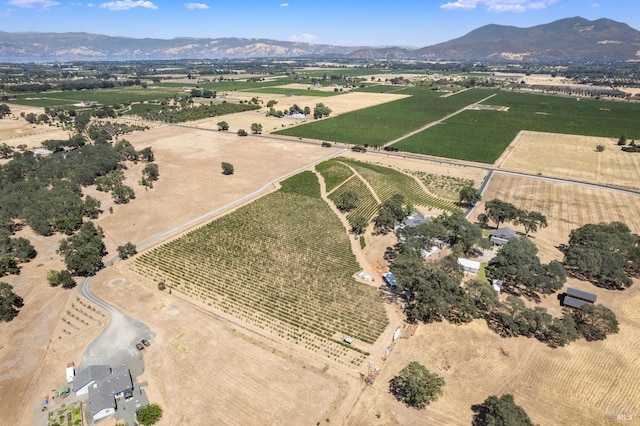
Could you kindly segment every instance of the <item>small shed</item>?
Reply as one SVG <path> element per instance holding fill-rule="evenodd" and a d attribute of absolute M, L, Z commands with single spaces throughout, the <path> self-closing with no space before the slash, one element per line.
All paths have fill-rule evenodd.
<path fill-rule="evenodd" d="M 458 258 L 458 264 L 462 266 L 464 270 L 465 274 L 469 274 L 474 275 L 478 274 L 479 271 L 481 266 L 480 262 L 464 258 Z"/>
<path fill-rule="evenodd" d="M 582 300 L 589 303 L 595 303 L 597 298 L 597 295 L 584 291 L 573 288 L 568 288 L 566 292 L 566 295 L 570 297 L 575 299 Z"/>
<path fill-rule="evenodd" d="M 75 375 L 75 368 L 72 366 L 66 368 L 66 379 L 68 384 L 69 384 L 73 383 Z"/>
<path fill-rule="evenodd" d="M 582 309 L 582 306 L 588 302 L 586 302 L 569 296 L 565 296 L 562 301 L 563 306 L 566 306 L 579 309 Z"/>

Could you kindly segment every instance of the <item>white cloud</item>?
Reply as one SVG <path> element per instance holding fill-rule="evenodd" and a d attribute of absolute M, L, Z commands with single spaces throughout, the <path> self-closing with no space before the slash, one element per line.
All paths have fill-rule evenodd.
<path fill-rule="evenodd" d="M 11 5 L 24 8 L 39 9 L 47 9 L 51 7 L 59 5 L 60 3 L 55 1 L 49 0 L 9 0 L 7 4 Z"/>
<path fill-rule="evenodd" d="M 289 3 L 281 3 L 280 6 L 283 7 L 288 7 L 289 5 Z"/>
<path fill-rule="evenodd" d="M 600 7 L 600 4 L 598 3 L 593 3 L 591 6 L 591 7 L 596 8 Z"/>
<path fill-rule="evenodd" d="M 202 3 L 186 3 L 185 6 L 188 9 L 194 10 L 197 9 L 202 9 L 202 10 L 211 8 L 206 4 Z"/>
<path fill-rule="evenodd" d="M 318 37 L 312 34 L 306 33 L 301 34 L 303 35 L 297 36 L 299 35 L 294 35 L 290 37 L 290 41 L 297 42 L 306 42 L 310 43 L 314 42 L 318 40 Z"/>
<path fill-rule="evenodd" d="M 493 12 L 523 12 L 527 10 L 536 10 L 543 9 L 557 2 L 559 0 L 456 0 L 441 5 L 440 8 L 454 10 L 472 10 L 478 7 L 483 7 L 487 10 Z"/>
<path fill-rule="evenodd" d="M 100 4 L 100 8 L 108 9 L 113 11 L 128 10 L 133 8 L 140 7 L 154 10 L 159 8 L 151 1 L 137 0 L 138 1 L 130 0 L 120 0 L 118 1 L 113 1 Z"/>

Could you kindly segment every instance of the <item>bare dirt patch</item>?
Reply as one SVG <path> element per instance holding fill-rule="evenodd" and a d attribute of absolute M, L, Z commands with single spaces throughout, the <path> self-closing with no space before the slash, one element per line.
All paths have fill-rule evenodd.
<path fill-rule="evenodd" d="M 640 154 L 622 152 L 617 144 L 617 139 L 597 137 L 522 131 L 514 141 L 514 148 L 506 150 L 509 154 L 497 162 L 502 169 L 564 178 L 617 186 L 640 188 L 639 180 L 640 174 Z M 603 145 L 606 149 L 602 152 L 596 151 L 597 145 Z"/>

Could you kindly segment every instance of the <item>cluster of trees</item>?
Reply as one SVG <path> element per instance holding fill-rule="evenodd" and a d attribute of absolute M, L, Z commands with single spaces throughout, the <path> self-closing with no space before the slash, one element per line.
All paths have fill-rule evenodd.
<path fill-rule="evenodd" d="M 536 246 L 526 238 L 512 238 L 500 249 L 497 255 L 489 264 L 486 269 L 487 277 L 503 281 L 503 290 L 515 295 L 522 295 L 535 300 L 539 299 L 536 293 L 550 294 L 562 288 L 566 280 L 566 274 L 563 265 L 559 262 L 553 261 L 548 264 L 542 265 L 537 255 L 538 250 Z"/>
<path fill-rule="evenodd" d="M 128 258 L 136 254 L 137 254 L 137 249 L 136 245 L 130 242 L 128 242 L 123 245 L 117 247 L 118 256 L 123 260 Z"/>
<path fill-rule="evenodd" d="M 149 163 L 143 168 L 142 173 L 142 177 L 140 181 L 140 184 L 148 188 L 153 188 L 153 182 L 159 180 L 159 168 L 157 164 L 153 163 Z"/>
<path fill-rule="evenodd" d="M 57 253 L 63 256 L 65 264 L 70 272 L 75 275 L 82 276 L 90 276 L 103 267 L 102 259 L 107 254 L 106 247 L 103 241 L 104 233 L 100 227 L 93 224 L 94 223 L 90 221 L 84 223 L 76 234 L 61 240 Z"/>
<path fill-rule="evenodd" d="M 432 373 L 424 366 L 417 362 L 410 362 L 407 366 L 400 371 L 398 375 L 391 379 L 389 383 L 389 391 L 400 401 L 413 408 L 421 409 L 427 406 L 430 402 L 435 401 L 442 395 L 445 382 L 443 378 L 434 373 Z"/>
<path fill-rule="evenodd" d="M 377 215 L 374 219 L 374 223 L 376 232 L 385 234 L 394 229 L 396 222 L 403 222 L 407 215 L 407 212 L 403 204 L 404 202 L 404 196 L 401 194 L 394 194 L 390 199 L 384 202 L 379 206 Z"/>
<path fill-rule="evenodd" d="M 62 288 L 69 289 L 75 287 L 76 283 L 71 273 L 67 270 L 58 271 L 54 270 L 50 270 L 47 274 L 47 280 L 50 286 L 57 286 L 61 285 Z"/>
<path fill-rule="evenodd" d="M 314 119 L 318 119 L 320 118 L 327 117 L 331 114 L 332 110 L 328 107 L 326 106 L 322 103 L 317 103 L 315 107 L 314 108 L 313 113 Z"/>
<path fill-rule="evenodd" d="M 477 318 L 484 318 L 491 329 L 504 337 L 515 336 L 533 337 L 553 347 L 562 346 L 581 337 L 590 340 L 604 339 L 607 335 L 618 331 L 618 324 L 614 314 L 603 305 L 586 306 L 581 310 L 566 310 L 561 317 L 555 318 L 542 307 L 528 308 L 523 301 L 513 294 L 523 294 L 538 301 L 538 294 L 549 294 L 561 288 L 566 278 L 562 265 L 558 261 L 543 265 L 537 256 L 537 249 L 527 238 L 514 238 L 502 247 L 496 258 L 487 268 L 487 277 L 503 280 L 503 289 L 511 293 L 502 304 L 492 286 L 485 280 L 472 280 L 460 285 L 463 272 L 457 261 L 459 254 L 472 251 L 477 247 L 489 243 L 482 236 L 478 226 L 470 223 L 458 211 L 448 215 L 443 215 L 430 222 L 399 232 L 401 242 L 391 269 L 397 279 L 397 289 L 403 294 L 407 304 L 405 310 L 409 321 L 435 322 L 445 320 L 458 324 L 469 322 Z M 452 253 L 439 261 L 425 262 L 421 256 L 422 249 L 445 242 L 452 245 Z"/>
<path fill-rule="evenodd" d="M 563 346 L 582 337 L 588 341 L 603 340 L 607 335 L 618 333 L 618 322 L 613 312 L 602 305 L 592 305 L 586 304 L 580 309 L 569 310 L 565 309 L 561 317 L 554 317 L 547 312 L 545 308 L 540 307 L 528 308 L 522 300 L 510 294 L 504 303 L 499 304 L 496 310 L 489 313 L 486 319 L 490 328 L 503 337 L 519 336 L 532 337 L 552 347 Z"/>
<path fill-rule="evenodd" d="M 299 114 L 310 115 L 311 111 L 310 107 L 306 106 L 303 108 L 295 104 L 288 108 L 290 109 L 280 110 L 276 110 L 273 105 L 277 104 L 278 101 L 272 100 L 267 103 L 268 110 L 265 116 L 273 116 L 279 118 L 281 118 L 287 115 Z"/>
<path fill-rule="evenodd" d="M 418 227 L 399 230 L 399 234 L 405 241 L 403 244 L 405 252 L 409 248 L 414 254 L 419 254 L 422 249 L 427 249 L 434 245 L 442 243 L 449 245 L 453 253 L 458 256 L 474 254 L 476 247 L 484 248 L 488 248 L 490 245 L 489 241 L 483 237 L 482 230 L 479 226 L 468 221 L 462 212 L 455 211 L 448 215 L 443 214 L 433 219 L 432 221 L 420 224 Z"/>
<path fill-rule="evenodd" d="M 35 249 L 28 240 L 22 237 L 16 238 L 11 237 L 14 227 L 13 223 L 9 220 L 5 220 L 0 225 L 0 277 L 9 274 L 19 274 L 19 265 L 17 264 L 27 262 L 34 258 L 37 254 Z"/>
<path fill-rule="evenodd" d="M 197 97 L 208 98 L 206 99 L 212 98 L 210 99 L 216 98 L 217 95 L 215 91 L 212 91 L 208 89 L 194 88 L 193 90 L 192 88 L 190 93 L 192 97 Z"/>
<path fill-rule="evenodd" d="M 22 298 L 14 293 L 11 285 L 5 282 L 0 282 L 0 322 L 9 322 L 18 315 L 19 309 L 23 307 L 24 303 Z"/>
<path fill-rule="evenodd" d="M 594 285 L 610 289 L 622 290 L 632 285 L 632 277 L 640 277 L 640 236 L 631 233 L 629 228 L 625 224 L 617 222 L 610 223 L 588 224 L 574 230 L 570 233 L 568 245 L 564 246 L 564 265 L 568 273 L 572 276 L 592 282 Z"/>
<path fill-rule="evenodd" d="M 543 228 L 547 226 L 546 216 L 536 211 L 529 211 L 518 208 L 512 204 L 498 199 L 489 200 L 485 205 L 485 213 L 478 215 L 478 222 L 485 228 L 488 224 L 489 220 L 493 221 L 498 229 L 502 223 L 511 222 L 517 225 L 522 225 L 525 229 L 527 235 L 531 232 L 537 232 L 538 228 Z"/>
<path fill-rule="evenodd" d="M 158 110 L 141 113 L 143 119 L 159 121 L 170 123 L 177 123 L 201 119 L 240 112 L 258 109 L 260 106 L 253 103 L 236 104 L 224 102 L 219 104 L 205 105 L 176 108 L 165 108 Z"/>

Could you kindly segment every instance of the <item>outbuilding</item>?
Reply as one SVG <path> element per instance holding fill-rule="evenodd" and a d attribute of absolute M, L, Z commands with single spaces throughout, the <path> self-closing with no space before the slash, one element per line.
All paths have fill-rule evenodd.
<path fill-rule="evenodd" d="M 480 262 L 464 258 L 458 258 L 458 264 L 462 266 L 465 274 L 476 275 L 479 271 L 481 266 Z"/>

